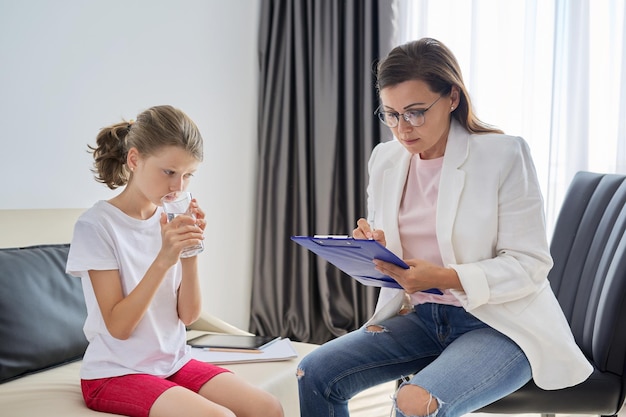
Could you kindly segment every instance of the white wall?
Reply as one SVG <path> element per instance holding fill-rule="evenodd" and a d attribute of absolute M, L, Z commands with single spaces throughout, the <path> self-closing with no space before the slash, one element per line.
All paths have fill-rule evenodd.
<path fill-rule="evenodd" d="M 205 140 L 205 160 L 189 188 L 199 200 L 209 220 L 206 236 L 206 250 L 200 259 L 205 309 L 238 326 L 247 328 L 249 311 L 256 138 L 258 0 L 252 0 L 55 0 L 0 0 L 0 125 L 2 129 L 0 155 L 0 211 L 14 209 L 88 209 L 96 200 L 109 198 L 116 194 L 94 180 L 90 171 L 92 160 L 86 150 L 101 127 L 124 119 L 129 119 L 151 105 L 170 104 L 183 109 L 198 125 Z"/>

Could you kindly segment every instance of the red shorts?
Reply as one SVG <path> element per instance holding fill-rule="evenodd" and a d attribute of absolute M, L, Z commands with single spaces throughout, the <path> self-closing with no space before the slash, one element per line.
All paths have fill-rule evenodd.
<path fill-rule="evenodd" d="M 159 396 L 168 389 L 175 386 L 182 386 L 197 393 L 204 384 L 218 374 L 229 371 L 218 366 L 192 359 L 177 372 L 166 379 L 146 374 L 132 374 L 115 377 L 90 380 L 81 380 L 81 386 L 85 402 L 88 408 L 98 411 L 134 417 L 148 417 L 151 407 Z"/>

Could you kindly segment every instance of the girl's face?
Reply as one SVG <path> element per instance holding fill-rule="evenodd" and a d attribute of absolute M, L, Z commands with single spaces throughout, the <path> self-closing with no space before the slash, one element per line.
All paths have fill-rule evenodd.
<path fill-rule="evenodd" d="M 129 151 L 129 167 L 133 171 L 132 183 L 134 189 L 143 195 L 145 199 L 155 205 L 161 205 L 161 197 L 173 191 L 185 190 L 191 178 L 199 165 L 199 161 L 191 154 L 182 148 L 175 146 L 166 146 L 153 155 L 144 157 L 134 148 Z"/>
<path fill-rule="evenodd" d="M 410 80 L 392 86 L 386 87 L 380 91 L 380 98 L 382 103 L 381 110 L 401 114 L 411 110 L 427 110 L 424 114 L 424 123 L 417 127 L 412 125 L 401 116 L 399 116 L 399 122 L 397 126 L 391 129 L 394 135 L 411 154 L 420 154 L 422 159 L 431 159 L 443 156 L 445 151 L 450 125 L 452 108 L 456 107 L 458 103 L 458 89 L 454 86 L 450 95 L 442 96 L 431 91 L 426 83 L 420 80 Z"/>

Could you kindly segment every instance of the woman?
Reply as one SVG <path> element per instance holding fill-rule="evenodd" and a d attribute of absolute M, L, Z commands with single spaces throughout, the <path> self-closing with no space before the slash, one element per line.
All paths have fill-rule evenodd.
<path fill-rule="evenodd" d="M 202 159 L 203 149 L 202 137 L 193 121 L 181 111 L 170 106 L 155 106 L 141 113 L 133 123 L 121 122 L 102 129 L 93 148 L 96 179 L 113 189 L 125 185 L 121 193 L 107 201 L 100 201 L 82 215 L 76 223 L 66 271 L 81 278 L 88 312 L 84 330 L 89 343 L 81 369 L 81 386 L 87 407 L 98 411 L 140 417 L 180 416 L 225 417 L 245 417 L 262 416 L 283 417 L 282 407 L 277 399 L 255 387 L 223 368 L 194 360 L 187 345 L 185 328 L 199 317 L 201 306 L 197 256 L 181 257 L 182 250 L 201 243 L 206 224 L 204 213 L 194 199 L 189 208 L 192 215 L 179 215 L 169 222 L 161 206 L 161 198 L 168 193 L 185 189 Z"/>
<path fill-rule="evenodd" d="M 377 72 L 380 107 L 376 114 L 392 131 L 396 140 L 377 145 L 369 161 L 368 209 L 370 221 L 359 219 L 352 235 L 356 238 L 373 238 L 401 256 L 410 267 L 406 270 L 375 259 L 376 269 L 396 279 L 405 290 L 382 289 L 374 316 L 362 328 L 326 343 L 303 359 L 298 371 L 302 417 L 348 416 L 347 401 L 358 392 L 386 381 L 405 379 L 393 398 L 397 416 L 461 416 L 510 394 L 532 379 L 543 389 L 556 389 L 581 383 L 593 369 L 575 343 L 569 327 L 546 278 L 552 262 L 547 243 L 541 192 L 527 144 L 520 137 L 510 137 L 476 118 L 456 60 L 448 48 L 429 37 L 394 48 L 379 64 Z M 441 289 L 441 295 L 421 291 L 432 288 Z"/>

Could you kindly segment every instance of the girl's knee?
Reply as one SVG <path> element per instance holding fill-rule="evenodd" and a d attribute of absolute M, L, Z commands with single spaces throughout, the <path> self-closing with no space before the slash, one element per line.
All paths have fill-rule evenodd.
<path fill-rule="evenodd" d="M 284 411 L 281 403 L 277 398 L 272 395 L 270 395 L 266 402 L 262 407 L 263 413 L 264 416 L 273 417 L 284 417 Z"/>
<path fill-rule="evenodd" d="M 413 417 L 414 416 L 436 416 L 440 403 L 438 399 L 425 389 L 419 386 L 408 384 L 403 384 L 398 390 L 395 397 L 395 406 L 399 416 Z"/>
<path fill-rule="evenodd" d="M 237 409 L 233 408 L 237 417 L 255 417 L 261 415 L 269 417 L 284 417 L 284 411 L 281 403 L 277 397 L 265 391 L 261 391 L 250 394 L 242 394 L 247 401 L 244 402 L 242 407 L 238 407 Z"/>

